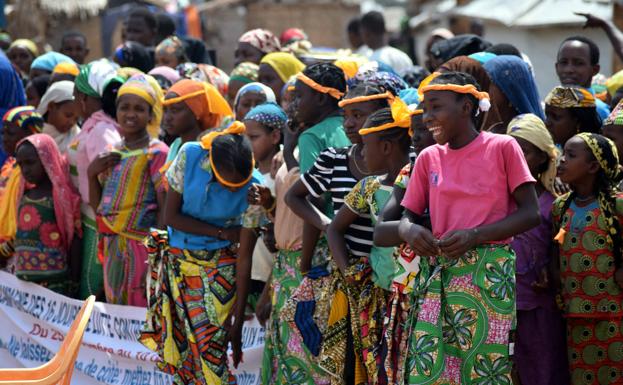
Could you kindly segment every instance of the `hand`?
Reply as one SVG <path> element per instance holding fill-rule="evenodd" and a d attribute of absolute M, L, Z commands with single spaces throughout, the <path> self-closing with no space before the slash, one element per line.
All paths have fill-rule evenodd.
<path fill-rule="evenodd" d="M 242 343 L 241 338 L 242 326 L 242 322 L 238 322 L 237 319 L 232 326 L 229 332 L 229 339 L 232 346 L 232 357 L 234 366 L 237 370 L 239 363 L 243 362 Z"/>
<path fill-rule="evenodd" d="M 282 150 L 273 157 L 271 164 L 270 174 L 273 179 L 275 179 L 276 175 L 277 172 L 284 162 L 284 158 Z"/>
<path fill-rule="evenodd" d="M 581 16 L 586 18 L 586 21 L 583 27 L 584 28 L 602 28 L 608 24 L 605 20 L 598 17 L 592 14 L 588 13 L 586 13 L 574 12 L 575 15 Z"/>
<path fill-rule="evenodd" d="M 110 152 L 106 153 L 103 153 L 99 155 L 92 161 L 88 167 L 87 171 L 89 177 L 94 177 L 100 174 L 106 170 L 116 165 L 121 159 L 121 154 L 117 152 Z"/>
<path fill-rule="evenodd" d="M 455 230 L 446 235 L 443 239 L 439 241 L 439 247 L 445 255 L 451 258 L 458 258 L 465 254 L 469 250 L 476 246 L 478 244 L 477 235 L 477 229 L 471 229 L 469 230 Z"/>
<path fill-rule="evenodd" d="M 252 184 L 248 191 L 247 200 L 250 205 L 259 205 L 266 209 L 270 208 L 274 202 L 274 199 L 270 190 L 268 187 L 258 184 Z"/>
<path fill-rule="evenodd" d="M 531 284 L 532 289 L 537 292 L 541 292 L 545 291 L 550 288 L 549 278 L 549 274 L 547 268 L 546 269 L 545 267 L 540 270 L 536 281 Z"/>
<path fill-rule="evenodd" d="M 256 305 L 255 313 L 258 320 L 262 327 L 266 327 L 266 322 L 270 317 L 270 313 L 272 309 L 271 296 L 271 292 L 270 288 L 265 288 L 262 293 Z M 266 285 L 270 285 L 270 283 L 266 283 Z"/>
<path fill-rule="evenodd" d="M 615 272 L 615 274 L 614 276 L 615 280 L 620 287 L 623 288 L 623 267 L 620 267 L 622 268 L 618 268 Z"/>
<path fill-rule="evenodd" d="M 401 238 L 412 248 L 416 255 L 425 256 L 433 256 L 441 254 L 441 250 L 438 245 L 439 241 L 434 237 L 431 231 L 419 225 L 412 223 L 405 218 L 403 218 L 399 226 L 399 233 Z"/>
<path fill-rule="evenodd" d="M 303 132 L 304 126 L 302 123 L 298 123 L 293 120 L 288 120 L 288 126 L 283 130 L 284 140 L 284 151 L 293 151 L 297 145 L 299 136 Z"/>
<path fill-rule="evenodd" d="M 238 243 L 239 241 L 240 234 L 241 228 L 239 227 L 235 227 L 231 228 L 223 228 L 220 234 L 220 239 L 230 241 L 228 242 L 234 243 Z"/>
<path fill-rule="evenodd" d="M 569 186 L 561 181 L 558 177 L 555 180 L 554 185 L 554 189 L 557 195 L 563 195 L 571 191 Z"/>
<path fill-rule="evenodd" d="M 275 253 L 279 251 L 276 244 L 276 240 L 274 232 L 274 224 L 270 223 L 265 227 L 265 228 L 262 234 L 262 240 L 267 248 L 271 253 Z"/>

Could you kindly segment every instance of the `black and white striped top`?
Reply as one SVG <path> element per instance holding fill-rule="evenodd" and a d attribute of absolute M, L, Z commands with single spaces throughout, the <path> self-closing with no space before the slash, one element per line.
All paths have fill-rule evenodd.
<path fill-rule="evenodd" d="M 321 197 L 326 191 L 330 194 L 334 216 L 344 203 L 344 197 L 348 194 L 358 181 L 349 170 L 348 163 L 348 154 L 350 147 L 343 148 L 328 148 L 319 155 L 314 165 L 305 173 L 301 175 L 301 179 L 306 186 L 310 194 L 315 197 Z M 373 242 L 373 226 L 369 215 L 358 217 L 351 225 L 345 234 L 345 240 L 350 253 L 356 257 L 368 256 Z"/>

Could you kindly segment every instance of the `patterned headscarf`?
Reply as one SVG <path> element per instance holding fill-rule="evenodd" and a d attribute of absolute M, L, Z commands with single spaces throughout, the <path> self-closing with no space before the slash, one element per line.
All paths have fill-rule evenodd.
<path fill-rule="evenodd" d="M 603 126 L 612 125 L 623 125 L 623 100 L 621 100 L 615 107 L 611 113 L 603 123 Z"/>
<path fill-rule="evenodd" d="M 248 43 L 262 52 L 266 54 L 268 53 L 280 51 L 281 47 L 280 43 L 278 39 L 271 31 L 264 29 L 255 29 L 245 32 L 239 39 L 239 43 Z"/>
<path fill-rule="evenodd" d="M 131 77 L 120 87 L 117 96 L 117 101 L 122 96 L 128 94 L 132 94 L 140 97 L 148 103 L 152 107 L 153 117 L 147 126 L 147 130 L 151 137 L 157 138 L 160 132 L 160 125 L 163 111 L 162 108 L 163 93 L 157 81 L 152 76 L 143 74 L 139 74 Z"/>
<path fill-rule="evenodd" d="M 49 72 L 51 73 L 54 69 L 59 63 L 64 62 L 76 64 L 74 60 L 67 56 L 63 54 L 56 52 L 52 51 L 44 54 L 38 57 L 33 61 L 31 65 L 31 69 L 37 69 Z"/>
<path fill-rule="evenodd" d="M 163 77 L 168 80 L 171 84 L 173 84 L 182 78 L 181 77 L 179 73 L 179 72 L 174 69 L 167 66 L 158 66 L 151 70 L 148 74 L 153 76 L 154 75 L 158 75 Z"/>
<path fill-rule="evenodd" d="M 34 107 L 30 106 L 21 106 L 8 110 L 2 119 L 3 123 L 9 122 L 15 124 L 22 129 L 28 129 L 33 134 L 39 133 L 43 130 L 44 120 L 40 114 L 36 112 Z"/>
<path fill-rule="evenodd" d="M 621 170 L 619 166 L 619 158 L 616 146 L 613 141 L 601 135 L 592 133 L 584 133 L 586 132 L 577 134 L 587 145 L 597 160 L 601 168 L 608 179 L 614 181 L 619 181 L 621 174 Z"/>
<path fill-rule="evenodd" d="M 229 76 L 222 70 L 214 66 L 206 64 L 182 63 L 176 68 L 183 78 L 197 80 L 210 83 L 216 88 L 223 97 L 227 97 L 228 92 Z"/>
<path fill-rule="evenodd" d="M 113 64 L 106 59 L 99 59 L 101 60 L 94 61 L 82 66 L 79 73 L 74 81 L 76 89 L 86 95 L 97 98 L 101 98 L 105 89 L 109 82 L 117 76 L 117 72 Z"/>
<path fill-rule="evenodd" d="M 554 186 L 556 175 L 557 161 L 559 153 L 554 143 L 551 135 L 547 129 L 544 123 L 540 118 L 533 114 L 521 114 L 514 118 L 508 125 L 507 134 L 517 138 L 521 138 L 529 142 L 535 146 L 540 150 L 547 154 L 549 160 L 547 169 L 539 176 L 540 181 L 547 191 L 557 197 Z"/>
<path fill-rule="evenodd" d="M 259 67 L 257 64 L 250 62 L 244 62 L 237 65 L 231 73 L 229 81 L 239 81 L 245 84 L 258 81 L 258 75 Z"/>
<path fill-rule="evenodd" d="M 65 80 L 54 83 L 47 89 L 45 93 L 42 97 L 39 105 L 36 112 L 43 116 L 48 112 L 48 108 L 50 103 L 59 103 L 74 100 L 74 82 Z"/>
<path fill-rule="evenodd" d="M 557 86 L 549 93 L 545 99 L 545 104 L 548 105 L 561 108 L 595 108 L 595 97 L 587 90 L 583 88 L 571 86 L 572 87 L 562 86 Z"/>
<path fill-rule="evenodd" d="M 28 142 L 33 145 L 51 182 L 55 216 L 61 237 L 61 243 L 66 250 L 69 250 L 75 235 L 81 236 L 82 233 L 80 219 L 80 206 L 81 200 L 80 196 L 72 187 L 65 158 L 61 155 L 55 142 L 51 136 L 44 134 L 35 134 L 25 138 L 17 144 L 18 149 L 22 143 Z M 18 195 L 18 202 L 21 201 L 24 189 L 22 180 L 22 186 Z"/>
<path fill-rule="evenodd" d="M 297 74 L 305 69 L 305 65 L 292 54 L 284 52 L 278 52 L 274 53 L 270 53 L 264 56 L 259 64 L 268 64 L 277 74 L 284 83 L 292 76 Z"/>
<path fill-rule="evenodd" d="M 34 56 L 32 57 L 37 57 L 39 53 L 38 49 L 36 45 L 32 40 L 26 39 L 17 39 L 11 43 L 8 50 L 9 50 L 15 47 L 21 47 L 26 49 Z"/>
<path fill-rule="evenodd" d="M 263 103 L 252 108 L 243 119 L 255 121 L 273 130 L 283 131 L 286 127 L 287 117 L 283 109 L 275 103 Z"/>
<path fill-rule="evenodd" d="M 177 58 L 185 58 L 185 48 L 183 43 L 178 37 L 174 36 L 169 36 L 163 40 L 156 46 L 155 51 L 156 54 L 166 54 L 173 55 Z"/>
<path fill-rule="evenodd" d="M 241 87 L 236 96 L 234 102 L 234 109 L 237 109 L 238 104 L 241 97 L 245 94 L 249 92 L 254 92 L 259 93 L 264 95 L 266 99 L 266 103 L 271 102 L 276 104 L 276 98 L 274 93 L 272 89 L 261 83 L 254 82 L 245 85 Z"/>

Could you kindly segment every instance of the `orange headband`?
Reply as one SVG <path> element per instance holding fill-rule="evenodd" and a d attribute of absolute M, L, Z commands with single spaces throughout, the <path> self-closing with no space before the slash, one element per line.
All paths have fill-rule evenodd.
<path fill-rule="evenodd" d="M 190 98 L 203 94 L 206 94 L 206 91 L 202 89 L 191 93 L 173 98 L 167 99 L 163 99 L 162 102 L 162 106 L 166 106 L 178 103 Z"/>
<path fill-rule="evenodd" d="M 219 183 L 226 187 L 238 189 L 242 187 L 250 181 L 253 175 L 253 171 L 255 166 L 254 159 L 252 159 L 252 164 L 251 171 L 248 177 L 241 182 L 235 183 L 225 180 L 218 172 L 213 161 L 212 151 L 211 151 L 213 142 L 216 138 L 225 135 L 238 135 L 243 134 L 246 130 L 244 124 L 238 121 L 234 121 L 228 128 L 222 131 L 212 131 L 201 138 L 201 147 L 204 149 L 209 151 L 209 159 L 212 171 L 215 177 Z"/>
<path fill-rule="evenodd" d="M 362 136 L 392 128 L 410 128 L 411 124 L 411 115 L 413 114 L 405 103 L 400 98 L 392 96 L 390 99 L 391 111 L 393 122 L 374 127 L 360 129 L 358 132 Z"/>
<path fill-rule="evenodd" d="M 297 80 L 301 81 L 311 88 L 321 93 L 329 94 L 329 95 L 338 100 L 344 96 L 344 93 L 334 88 L 322 86 L 309 77 L 302 73 L 297 74 Z"/>
<path fill-rule="evenodd" d="M 347 105 L 365 102 L 374 100 L 383 99 L 392 99 L 394 96 L 389 92 L 385 92 L 385 93 L 366 96 L 360 96 L 352 98 L 344 99 L 338 103 L 338 107 L 343 107 Z"/>
<path fill-rule="evenodd" d="M 485 112 L 489 110 L 491 106 L 488 92 L 478 91 L 476 87 L 472 84 L 463 85 L 449 84 L 434 84 L 432 85 L 428 85 L 422 88 L 421 90 L 423 94 L 429 91 L 450 91 L 463 94 L 471 94 L 479 100 L 479 104 L 478 106 L 479 110 Z"/>

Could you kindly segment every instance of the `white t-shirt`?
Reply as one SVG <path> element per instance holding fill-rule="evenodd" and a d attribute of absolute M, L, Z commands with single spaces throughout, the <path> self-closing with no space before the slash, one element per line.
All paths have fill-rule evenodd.
<path fill-rule="evenodd" d="M 386 46 L 381 48 L 374 50 L 369 57 L 370 60 L 375 61 L 379 61 L 384 63 L 392 67 L 398 74 L 398 75 L 403 76 L 408 69 L 414 65 L 411 59 L 407 54 L 400 50 L 396 48 L 390 46 Z"/>
<path fill-rule="evenodd" d="M 272 267 L 274 254 L 268 250 L 262 238 L 258 238 L 253 254 L 252 258 L 251 279 L 266 282 L 272 271 Z M 275 196 L 275 183 L 270 173 L 263 174 L 264 185 L 270 189 L 273 196 Z"/>

